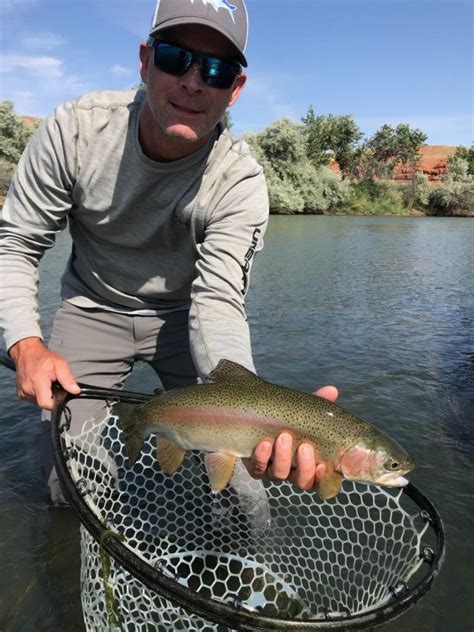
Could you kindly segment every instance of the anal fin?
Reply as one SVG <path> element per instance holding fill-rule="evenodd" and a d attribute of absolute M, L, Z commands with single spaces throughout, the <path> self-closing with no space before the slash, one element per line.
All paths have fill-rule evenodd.
<path fill-rule="evenodd" d="M 157 457 L 163 471 L 167 474 L 173 474 L 181 465 L 186 451 L 172 442 L 162 437 L 158 438 Z"/>
<path fill-rule="evenodd" d="M 324 501 L 335 497 L 340 492 L 342 484 L 343 476 L 338 472 L 336 472 L 332 466 L 326 464 L 326 471 L 320 483 L 316 488 L 319 495 Z"/>
<path fill-rule="evenodd" d="M 205 455 L 205 465 L 211 487 L 214 492 L 222 491 L 227 485 L 232 477 L 235 468 L 236 458 L 235 456 L 217 452 L 215 453 L 209 453 Z"/>

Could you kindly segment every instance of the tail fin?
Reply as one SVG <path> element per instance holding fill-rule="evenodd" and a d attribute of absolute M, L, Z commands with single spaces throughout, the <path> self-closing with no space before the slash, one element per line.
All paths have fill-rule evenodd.
<path fill-rule="evenodd" d="M 139 413 L 140 405 L 132 404 L 119 403 L 114 407 L 114 411 L 118 416 L 124 435 L 124 440 L 125 448 L 129 458 L 130 464 L 133 465 L 137 460 L 140 454 L 144 441 L 140 431 L 140 417 Z"/>

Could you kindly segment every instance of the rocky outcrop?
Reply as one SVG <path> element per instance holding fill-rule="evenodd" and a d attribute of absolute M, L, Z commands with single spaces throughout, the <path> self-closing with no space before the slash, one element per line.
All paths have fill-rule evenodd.
<path fill-rule="evenodd" d="M 456 151 L 456 146 L 434 145 L 427 145 L 421 147 L 419 151 L 421 158 L 416 171 L 420 171 L 427 176 L 430 181 L 434 182 L 440 179 L 446 172 L 447 161 L 449 157 L 454 155 Z M 412 174 L 412 168 L 408 165 L 399 165 L 395 170 L 395 181 L 407 181 L 411 180 Z"/>

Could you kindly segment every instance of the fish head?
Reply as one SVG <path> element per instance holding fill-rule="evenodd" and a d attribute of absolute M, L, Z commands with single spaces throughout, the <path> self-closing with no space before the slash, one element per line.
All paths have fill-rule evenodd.
<path fill-rule="evenodd" d="M 356 481 L 363 481 L 387 487 L 401 487 L 407 485 L 409 481 L 403 476 L 413 469 L 415 464 L 406 451 L 394 441 L 384 436 L 381 441 L 365 440 L 361 439 L 344 451 L 340 456 L 338 468 L 346 479 Z"/>

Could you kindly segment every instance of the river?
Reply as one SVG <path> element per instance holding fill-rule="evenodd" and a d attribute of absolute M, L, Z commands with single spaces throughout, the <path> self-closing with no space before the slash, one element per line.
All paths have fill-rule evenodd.
<path fill-rule="evenodd" d="M 247 305 L 256 365 L 259 373 L 273 381 L 308 391 L 324 384 L 336 384 L 340 390 L 339 403 L 394 436 L 412 455 L 418 465 L 409 478 L 436 504 L 446 526 L 448 542 L 446 562 L 430 592 L 396 622 L 385 624 L 385 632 L 467 632 L 474 627 L 474 602 L 472 598 L 474 521 L 472 475 L 474 440 L 474 221 L 460 218 L 360 217 L 271 217 L 265 248 L 256 258 Z M 0 630 L 6 632 L 83 631 L 80 602 L 78 522 L 71 510 L 48 508 L 38 474 L 38 412 L 32 405 L 16 400 L 13 374 L 0 368 L 0 565 Z M 55 248 L 47 253 L 41 265 L 40 304 L 44 332 L 48 335 L 58 300 L 59 277 L 71 246 L 67 235 L 61 235 Z M 148 367 L 138 365 L 125 387 L 146 392 L 156 387 L 154 375 Z"/>

